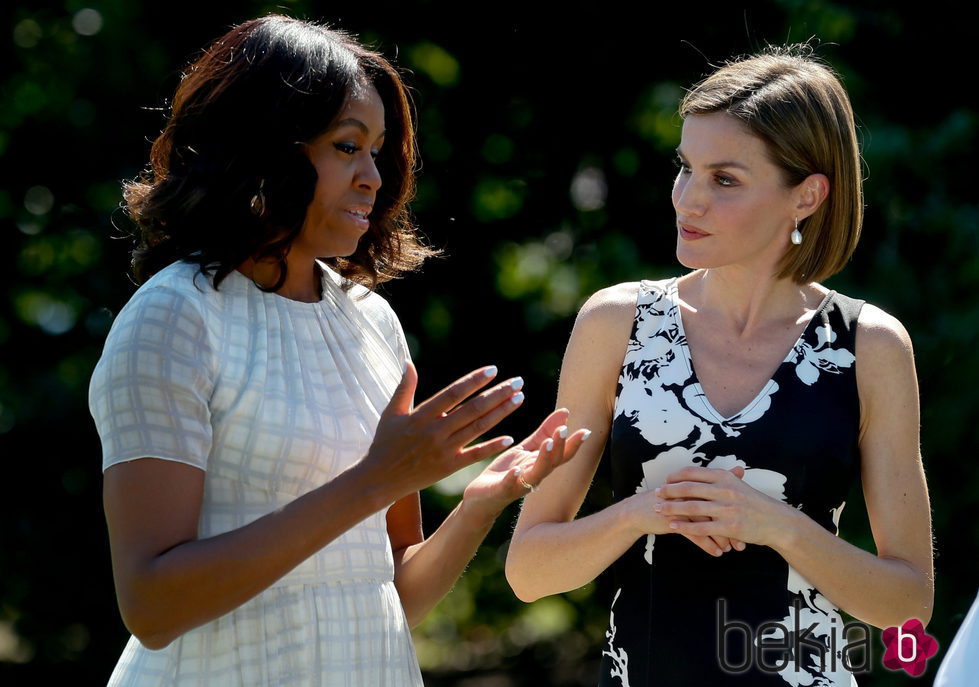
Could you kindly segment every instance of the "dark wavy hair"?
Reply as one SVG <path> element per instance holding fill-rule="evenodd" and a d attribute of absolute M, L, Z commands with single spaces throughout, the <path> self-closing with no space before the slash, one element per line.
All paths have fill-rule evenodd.
<path fill-rule="evenodd" d="M 202 275 L 212 273 L 215 289 L 229 273 L 248 258 L 280 260 L 280 280 L 266 290 L 275 291 L 285 282 L 285 256 L 302 227 L 318 176 L 303 146 L 326 131 L 345 105 L 352 91 L 369 83 L 377 89 L 385 108 L 385 144 L 376 161 L 383 183 L 377 195 L 368 230 L 352 255 L 325 259 L 347 280 L 373 289 L 377 284 L 418 268 L 424 259 L 438 252 L 421 243 L 407 206 L 415 191 L 416 151 L 414 113 L 409 94 L 396 69 L 381 55 L 367 49 L 341 31 L 276 14 L 242 23 L 214 42 L 187 69 L 174 96 L 165 128 L 152 145 L 149 170 L 124 186 L 125 207 L 138 228 L 132 259 L 133 276 L 138 284 L 177 259 L 199 264 Z M 257 217 L 250 204 L 261 186 L 266 208 Z"/>

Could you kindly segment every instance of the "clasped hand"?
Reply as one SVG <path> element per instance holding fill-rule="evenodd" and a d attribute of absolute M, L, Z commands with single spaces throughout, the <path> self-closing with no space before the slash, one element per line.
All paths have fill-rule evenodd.
<path fill-rule="evenodd" d="M 654 506 L 654 511 L 668 520 L 669 531 L 681 534 L 714 555 L 730 550 L 727 545 L 742 551 L 746 543 L 771 546 L 778 529 L 779 516 L 785 504 L 775 500 L 743 481 L 744 469 L 738 466 L 730 470 L 690 466 L 670 474 L 663 485 L 653 491 L 660 500 Z M 712 550 L 704 546 L 708 539 L 719 547 L 721 551 Z"/>

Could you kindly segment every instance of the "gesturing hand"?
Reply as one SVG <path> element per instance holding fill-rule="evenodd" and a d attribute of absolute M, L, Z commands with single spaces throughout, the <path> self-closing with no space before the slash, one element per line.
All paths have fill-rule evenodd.
<path fill-rule="evenodd" d="M 470 447 L 466 445 L 495 426 L 522 404 L 521 379 L 517 378 L 498 384 L 467 401 L 468 397 L 489 383 L 496 375 L 496 367 L 480 368 L 458 379 L 416 407 L 412 408 L 418 373 L 409 361 L 402 379 L 379 420 L 374 439 L 361 465 L 366 468 L 378 471 L 378 481 L 391 490 L 394 500 L 412 492 L 420 490 L 465 466 L 499 452 L 513 444 L 513 438 L 502 436 Z"/>
<path fill-rule="evenodd" d="M 590 434 L 589 430 L 581 429 L 569 436 L 566 424 L 569 413 L 567 409 L 559 409 L 551 413 L 533 433 L 516 446 L 504 452 L 491 462 L 466 488 L 463 495 L 463 507 L 484 519 L 495 519 L 508 504 L 528 493 L 528 486 L 534 488 L 557 467 L 571 459 Z"/>

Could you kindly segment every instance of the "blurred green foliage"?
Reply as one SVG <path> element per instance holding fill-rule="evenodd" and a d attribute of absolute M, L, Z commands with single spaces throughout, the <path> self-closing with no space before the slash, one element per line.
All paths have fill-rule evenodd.
<path fill-rule="evenodd" d="M 423 161 L 414 211 L 432 242 L 448 251 L 419 274 L 382 289 L 402 318 L 422 376 L 419 398 L 481 363 L 527 378 L 525 409 L 501 429 L 522 437 L 552 406 L 560 360 L 577 308 L 594 290 L 619 281 L 673 275 L 672 152 L 680 134 L 675 109 L 683 88 L 728 56 L 814 36 L 822 54 L 844 77 L 860 120 L 867 170 L 865 235 L 851 265 L 828 285 L 880 305 L 904 321 L 915 343 L 922 398 L 922 444 L 934 508 L 937 579 L 936 610 L 929 630 L 945 648 L 977 591 L 979 524 L 975 519 L 979 474 L 975 467 L 979 361 L 974 349 L 979 328 L 979 206 L 971 182 L 979 116 L 968 81 L 967 22 L 947 21 L 951 8 L 935 2 L 909 12 L 885 3 L 772 0 L 741 6 L 688 3 L 657 8 L 657 22 L 641 21 L 628 8 L 566 3 L 558 14 L 541 4 L 501 2 L 467 8 L 440 0 L 355 6 L 293 0 L 228 4 L 67 0 L 7 3 L 0 11 L 0 280 L 0 451 L 6 474 L 0 508 L 0 685 L 47 681 L 98 684 L 105 681 L 127 637 L 115 607 L 100 500 L 99 444 L 86 408 L 87 383 L 114 315 L 131 294 L 120 183 L 139 174 L 185 61 L 231 24 L 271 10 L 328 21 L 362 36 L 403 66 L 416 93 Z M 415 633 L 428 685 L 593 685 L 607 614 L 608 591 L 602 579 L 576 592 L 523 605 L 510 592 L 501 571 L 514 511 L 506 513 L 454 591 Z M 466 476 L 446 480 L 422 495 L 427 531 L 457 502 Z M 843 537 L 875 550 L 857 488 L 843 519 Z M 861 685 L 904 684 L 877 664 Z M 584 510 L 600 508 L 608 496 L 594 489 Z"/>

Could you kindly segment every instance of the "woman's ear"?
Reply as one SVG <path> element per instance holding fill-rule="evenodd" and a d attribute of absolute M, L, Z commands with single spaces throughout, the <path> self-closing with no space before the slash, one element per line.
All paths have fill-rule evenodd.
<path fill-rule="evenodd" d="M 827 198 L 830 190 L 830 184 L 827 176 L 820 173 L 810 175 L 795 188 L 797 217 L 801 220 L 811 216 Z"/>

